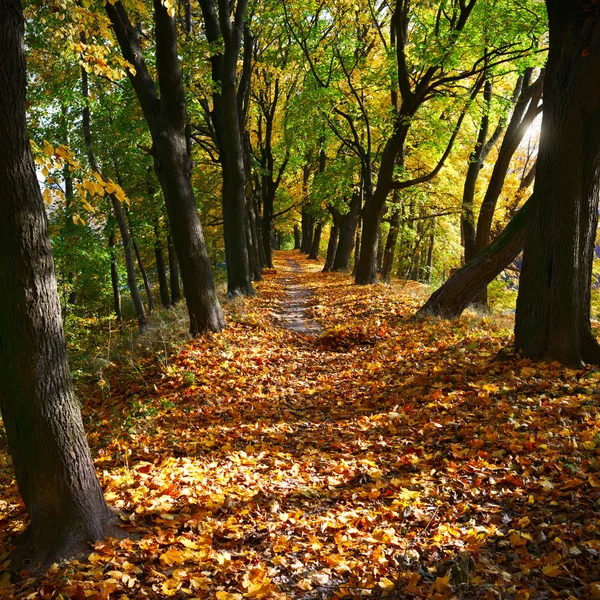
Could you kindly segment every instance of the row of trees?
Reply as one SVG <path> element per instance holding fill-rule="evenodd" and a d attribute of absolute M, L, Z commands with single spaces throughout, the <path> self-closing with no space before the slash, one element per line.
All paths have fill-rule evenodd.
<path fill-rule="evenodd" d="M 32 85 L 32 133 L 42 162 L 61 150 L 79 159 L 76 169 L 49 167 L 47 181 L 54 235 L 61 249 L 59 271 L 65 304 L 71 291 L 85 290 L 87 264 L 73 260 L 68 249 L 85 238 L 93 248 L 108 243 L 114 259 L 116 242 L 122 241 L 128 285 L 140 326 L 148 319 L 135 281 L 136 261 L 146 289 L 148 311 L 152 309 L 150 276 L 159 281 L 162 304 L 169 304 L 163 245 L 170 249 L 171 284 L 181 270 L 192 333 L 219 330 L 223 325 L 209 266 L 226 260 L 229 296 L 254 294 L 251 281 L 260 279 L 262 268 L 270 267 L 275 227 L 291 232 L 297 214 L 301 216 L 303 250 L 318 252 L 321 239 L 330 231 L 328 269 L 349 271 L 354 253 L 357 284 L 390 278 L 394 272 L 417 277 L 444 270 L 457 256 L 457 226 L 462 212 L 462 235 L 467 261 L 475 250 L 471 228 L 477 227 L 477 250 L 488 244 L 492 220 L 512 156 L 538 109 L 546 21 L 538 2 L 512 3 L 464 2 L 436 3 L 360 1 L 259 3 L 139 4 L 110 3 L 104 8 L 64 1 L 34 20 L 30 36 Z M 500 152 L 477 226 L 474 215 L 476 177 L 487 156 Z M 122 190 L 122 212 L 103 201 L 112 183 Z M 93 173 L 104 183 L 102 197 L 84 186 Z M 458 188 L 465 159 L 470 167 L 461 206 Z M 446 164 L 454 175 L 439 185 L 438 175 Z M 118 306 L 118 283 L 113 267 L 113 305 Z M 198 204 L 208 233 L 204 233 L 194 214 Z M 494 132 L 483 143 L 477 141 L 491 126 Z M 52 72 L 47 69 L 48 53 L 55 60 Z M 80 293 L 80 310 L 86 311 L 86 299 Z"/>
<path fill-rule="evenodd" d="M 399 224 L 433 221 L 417 190 L 437 177 L 470 120 L 475 130 L 459 211 L 467 264 L 428 303 L 427 310 L 455 314 L 526 244 L 516 320 L 516 344 L 527 356 L 556 358 L 566 363 L 600 362 L 599 348 L 590 327 L 590 283 L 597 219 L 600 93 L 596 93 L 600 40 L 596 5 L 578 0 L 547 0 L 550 50 L 544 74 L 537 68 L 547 29 L 537 1 L 508 3 L 482 0 L 348 4 L 277 4 L 201 0 L 200 7 L 157 0 L 151 5 L 116 2 L 97 7 L 87 2 L 60 4 L 29 14 L 31 53 L 55 52 L 52 72 L 33 62 L 30 122 L 34 136 L 54 131 L 53 143 L 38 143 L 40 167 L 36 169 L 26 128 L 24 15 L 19 0 L 0 0 L 0 132 L 5 142 L 0 149 L 0 278 L 7 299 L 0 315 L 0 404 L 18 482 L 31 522 L 12 564 L 19 569 L 25 559 L 46 564 L 106 534 L 114 523 L 95 476 L 69 374 L 58 293 L 39 173 L 45 176 L 51 216 L 63 238 L 106 233 L 114 250 L 117 225 L 125 254 L 128 285 L 141 328 L 147 320 L 135 280 L 135 262 L 142 263 L 131 229 L 151 229 L 163 304 L 170 304 L 162 247 L 165 229 L 172 243 L 171 292 L 175 297 L 180 269 L 192 334 L 220 330 L 224 325 L 198 209 L 198 168 L 207 160 L 218 166 L 222 229 L 229 295 L 253 295 L 252 282 L 270 263 L 275 218 L 301 210 L 300 247 L 317 254 L 324 225 L 332 219 L 326 268 L 347 270 L 354 247 L 356 283 L 377 281 L 378 256 L 389 271 Z M 495 209 L 511 159 L 541 106 L 544 112 L 538 162 L 525 170 L 511 211 L 517 213 L 503 233 L 488 247 Z M 501 140 L 476 225 L 474 191 L 480 167 Z M 77 303 L 77 282 L 83 271 L 64 257 L 63 278 L 70 283 L 69 304 Z M 134 213 L 134 194 L 150 208 L 146 220 Z M 535 172 L 533 198 L 517 210 Z M 386 248 L 381 241 L 381 224 L 390 210 Z M 420 237 L 434 246 L 431 231 L 421 226 Z M 469 284 L 464 293 L 456 281 Z"/>

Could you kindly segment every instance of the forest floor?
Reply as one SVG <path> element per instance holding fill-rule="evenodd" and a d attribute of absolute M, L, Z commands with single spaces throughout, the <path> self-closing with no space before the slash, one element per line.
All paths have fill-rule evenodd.
<path fill-rule="evenodd" d="M 276 254 L 276 265 L 257 286 L 258 297 L 229 304 L 229 327 L 223 333 L 193 340 L 166 360 L 146 359 L 133 374 L 124 374 L 117 364 L 105 373 L 105 385 L 80 385 L 85 421 L 96 467 L 109 504 L 119 511 L 130 538 L 96 544 L 86 557 L 53 567 L 45 577 L 12 582 L 8 573 L 0 574 L 0 598 L 136 599 L 141 598 L 294 598 L 513 599 L 600 598 L 600 426 L 598 370 L 570 370 L 555 364 L 532 364 L 501 349 L 511 346 L 508 327 L 474 314 L 455 321 L 409 319 L 426 294 L 420 284 L 357 287 L 346 274 L 320 274 L 321 265 L 290 251 Z M 8 551 L 25 518 L 4 445 L 0 454 L 0 552 Z"/>

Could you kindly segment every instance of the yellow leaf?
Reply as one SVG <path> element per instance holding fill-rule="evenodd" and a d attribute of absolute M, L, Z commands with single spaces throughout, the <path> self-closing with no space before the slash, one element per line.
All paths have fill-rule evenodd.
<path fill-rule="evenodd" d="M 600 600 L 600 582 L 594 582 L 589 585 L 589 590 L 590 598 L 593 600 Z"/>
<path fill-rule="evenodd" d="M 530 592 L 526 590 L 520 590 L 516 593 L 515 598 L 515 600 L 529 600 L 530 596 Z"/>
<path fill-rule="evenodd" d="M 527 542 L 528 541 L 525 537 L 521 536 L 516 533 L 512 533 L 509 539 L 510 543 L 514 547 L 524 546 Z"/>
<path fill-rule="evenodd" d="M 542 569 L 543 574 L 549 577 L 555 577 L 559 575 L 562 569 L 559 565 L 548 565 Z"/>
<path fill-rule="evenodd" d="M 450 579 L 450 574 L 446 575 L 448 576 L 442 577 L 437 577 L 435 583 L 435 589 L 437 593 L 443 593 L 451 588 L 449 583 Z"/>
<path fill-rule="evenodd" d="M 93 206 L 88 202 L 84 199 L 83 198 L 82 203 L 85 209 L 91 212 L 95 212 L 95 210 Z"/>
<path fill-rule="evenodd" d="M 588 481 L 593 488 L 597 488 L 600 487 L 600 477 L 598 474 L 594 473 L 590 473 L 588 477 Z"/>
<path fill-rule="evenodd" d="M 242 594 L 236 593 L 230 593 L 223 591 L 218 591 L 217 590 L 216 595 L 217 600 L 242 600 L 243 597 Z"/>
<path fill-rule="evenodd" d="M 185 552 L 172 548 L 160 556 L 160 560 L 164 563 L 169 566 L 175 565 L 179 565 L 184 563 L 186 559 Z"/>
<path fill-rule="evenodd" d="M 380 579 L 378 583 L 379 587 L 384 588 L 382 589 L 390 590 L 394 589 L 395 585 L 395 583 L 391 580 L 386 577 L 384 577 Z"/>
<path fill-rule="evenodd" d="M 10 574 L 5 572 L 0 580 L 0 588 L 5 588 L 10 586 Z"/>
<path fill-rule="evenodd" d="M 412 592 L 416 590 L 418 583 L 421 579 L 421 575 L 417 572 L 411 572 L 408 577 L 407 586 L 407 590 Z"/>
<path fill-rule="evenodd" d="M 162 592 L 167 596 L 175 596 L 178 590 L 181 585 L 181 581 L 174 579 L 168 579 L 163 582 L 162 588 Z"/>

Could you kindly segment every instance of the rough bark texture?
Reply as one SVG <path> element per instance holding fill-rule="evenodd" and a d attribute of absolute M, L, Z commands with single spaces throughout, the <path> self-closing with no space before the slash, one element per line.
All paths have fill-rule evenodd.
<path fill-rule="evenodd" d="M 300 250 L 301 246 L 301 232 L 299 226 L 296 224 L 294 224 L 294 250 Z"/>
<path fill-rule="evenodd" d="M 323 224 L 320 222 L 316 225 L 311 248 L 308 258 L 311 259 L 316 260 L 319 258 L 320 246 Z"/>
<path fill-rule="evenodd" d="M 389 282 L 392 274 L 395 251 L 399 235 L 400 217 L 400 210 L 398 209 L 392 213 L 390 220 L 390 230 L 389 230 L 384 251 L 381 272 L 381 276 L 384 281 Z"/>
<path fill-rule="evenodd" d="M 238 103 L 237 68 L 243 33 L 246 5 L 246 0 L 237 0 L 234 5 L 222 0 L 200 0 L 208 42 L 219 48 L 211 57 L 213 88 L 213 108 L 210 115 L 216 136 L 223 177 L 222 196 L 225 248 L 229 297 L 254 295 L 248 250 L 246 229 L 247 225 L 244 156 L 242 122 L 240 115 L 241 108 Z"/>
<path fill-rule="evenodd" d="M 358 225 L 361 201 L 360 193 L 354 192 L 347 214 L 342 214 L 337 208 L 333 207 L 330 209 L 335 223 L 339 229 L 339 237 L 335 256 L 332 268 L 334 272 L 348 272 L 350 269 L 350 265 L 355 242 L 356 229 Z"/>
<path fill-rule="evenodd" d="M 216 294 L 211 267 L 205 244 L 191 181 L 191 160 L 188 153 L 185 130 L 186 120 L 186 103 L 183 82 L 178 62 L 176 23 L 160 0 L 154 0 L 156 51 L 156 66 L 160 96 L 145 62 L 139 32 L 130 21 L 122 2 L 106 3 L 105 8 L 112 24 L 124 57 L 135 67 L 135 73 L 128 74 L 139 101 L 153 140 L 154 167 L 164 195 L 175 248 L 180 266 L 187 307 L 190 319 L 190 331 L 192 335 L 208 331 L 220 331 L 225 325 L 223 313 Z M 242 239 L 245 248 L 245 235 Z"/>
<path fill-rule="evenodd" d="M 339 235 L 339 228 L 335 223 L 331 225 L 330 234 L 328 242 L 327 253 L 325 263 L 323 268 L 323 272 L 328 272 L 332 270 L 333 264 L 335 257 L 338 243 Z"/>
<path fill-rule="evenodd" d="M 30 525 L 12 556 L 11 568 L 47 566 L 53 561 L 86 549 L 87 542 L 101 539 L 113 520 L 96 476 L 86 440 L 79 408 L 72 389 L 55 275 L 45 213 L 28 139 L 25 112 L 25 90 L 26 80 L 23 37 L 24 27 L 22 11 L 19 0 L 0 0 L 0 138 L 4 141 L 0 146 L 0 283 L 4 292 L 0 314 L 0 406 L 18 486 L 30 519 Z"/>
<path fill-rule="evenodd" d="M 590 331 L 590 294 L 591 272 L 597 222 L 600 149 L 600 23 L 596 9 L 591 10 L 589 4 L 571 0 L 547 0 L 550 31 L 550 46 L 544 90 L 544 111 L 534 191 L 535 203 L 525 250 L 516 314 L 515 345 L 527 358 L 556 360 L 569 365 L 579 365 L 583 362 L 600 363 L 600 347 Z"/>
<path fill-rule="evenodd" d="M 527 234 L 527 227 L 528 219 L 531 209 L 532 199 L 529 199 L 496 240 L 448 279 L 437 291 L 433 293 L 421 309 L 417 312 L 417 316 L 438 316 L 446 318 L 458 318 L 466 308 L 489 283 L 516 258 L 523 248 Z"/>
<path fill-rule="evenodd" d="M 161 301 L 163 307 L 168 308 L 171 306 L 165 261 L 164 257 L 163 242 L 160 233 L 160 227 L 157 219 L 154 225 L 155 241 L 154 248 L 157 272 Z"/>
<path fill-rule="evenodd" d="M 171 235 L 169 233 L 167 249 L 168 251 L 169 275 L 171 294 L 171 304 L 174 305 L 178 303 L 181 299 L 181 293 L 179 277 L 179 266 L 175 249 L 173 243 Z"/>

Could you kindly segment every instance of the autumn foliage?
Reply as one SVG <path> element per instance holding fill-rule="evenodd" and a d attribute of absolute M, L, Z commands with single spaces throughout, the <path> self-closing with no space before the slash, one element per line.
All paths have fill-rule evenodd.
<path fill-rule="evenodd" d="M 223 333 L 196 339 L 163 362 L 147 359 L 136 376 L 125 377 L 117 364 L 111 369 L 102 388 L 90 381 L 79 389 L 95 464 L 109 504 L 119 512 L 128 537 L 91 546 L 88 555 L 52 568 L 42 579 L 23 573 L 18 583 L 7 572 L 0 580 L 1 598 L 125 599 L 142 598 L 363 598 L 600 598 L 600 460 L 600 445 L 597 388 L 600 372 L 570 370 L 555 364 L 532 364 L 503 349 L 510 345 L 509 327 L 472 315 L 458 321 L 414 320 L 410 318 L 426 293 L 418 283 L 362 287 L 351 285 L 349 275 L 320 272 L 321 265 L 292 252 L 276 253 L 274 268 L 257 287 L 259 296 L 229 304 L 229 326 Z M 0 548 L 7 553 L 24 524 L 24 517 L 5 447 L 1 456 Z M 306 336 L 281 327 L 290 281 L 312 291 L 305 316 L 324 327 L 322 335 Z M 287 258 L 303 265 L 303 273 L 293 272 Z"/>

